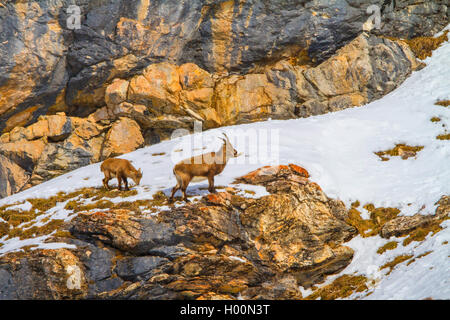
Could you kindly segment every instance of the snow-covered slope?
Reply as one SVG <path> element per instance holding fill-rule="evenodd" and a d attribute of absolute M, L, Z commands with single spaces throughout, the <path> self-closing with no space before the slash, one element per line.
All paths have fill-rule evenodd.
<path fill-rule="evenodd" d="M 447 134 L 450 123 L 450 108 L 433 105 L 436 100 L 450 100 L 450 43 L 446 42 L 427 59 L 425 68 L 412 74 L 400 87 L 381 99 L 361 107 L 304 119 L 270 121 L 227 127 L 178 138 L 132 152 L 121 157 L 131 160 L 136 167 L 142 168 L 144 175 L 136 195 L 126 200 L 150 198 L 155 192 L 162 190 L 168 195 L 175 182 L 172 172 L 174 162 L 191 155 L 184 152 L 196 149 L 195 154 L 216 149 L 222 144 L 218 138 L 225 131 L 234 143 L 235 148 L 245 155 L 231 161 L 222 174 L 216 177 L 216 185 L 223 186 L 230 184 L 237 177 L 265 165 L 294 163 L 307 169 L 311 175 L 311 179 L 319 184 L 328 196 L 341 199 L 348 205 L 358 199 L 362 204 L 371 203 L 378 207 L 398 207 L 403 215 L 411 215 L 417 213 L 434 214 L 436 202 L 442 195 L 450 195 L 450 141 L 435 139 L 439 134 Z M 414 242 L 405 247 L 401 246 L 383 255 L 376 254 L 376 249 L 388 241 L 378 237 L 364 238 L 356 237 L 348 243 L 356 250 L 354 261 L 341 273 L 349 274 L 354 272 L 378 279 L 369 299 L 390 298 L 450 298 L 450 245 L 441 244 L 450 240 L 450 229 L 448 228 L 419 244 Z M 20 203 L 29 198 L 50 196 L 62 191 L 68 192 L 84 187 L 101 186 L 103 177 L 97 163 L 74 171 L 10 197 L 0 200 L 0 205 Z M 425 147 L 416 156 L 404 160 L 395 156 L 388 161 L 382 161 L 373 152 L 390 149 L 399 143 Z M 418 254 L 432 250 L 430 254 L 407 266 L 401 265 L 387 277 L 384 271 L 371 272 L 397 255 L 408 253 Z M 1 240 L 0 254 L 19 248 L 34 242 L 28 239 L 26 245 L 15 239 Z M 206 182 L 191 183 L 188 193 L 197 196 L 205 194 Z M 59 219 L 70 219 L 62 204 L 48 215 L 59 215 Z M 265 193 L 261 188 L 255 188 L 257 197 Z M 265 135 L 271 137 L 269 147 L 264 141 Z M 430 122 L 431 117 L 440 117 L 440 122 Z M 35 239 L 34 243 L 42 245 L 42 239 Z M 244 138 L 255 135 L 257 140 Z M 264 147 L 269 148 L 265 157 Z M 327 283 L 336 277 L 329 277 Z"/>
<path fill-rule="evenodd" d="M 427 66 L 420 71 L 413 73 L 400 87 L 383 98 L 365 106 L 303 119 L 269 121 L 214 129 L 203 133 L 204 146 L 208 146 L 207 150 L 217 149 L 221 143 L 218 138 L 224 130 L 232 139 L 254 132 L 261 138 L 265 131 L 269 135 L 279 133 L 279 163 L 293 162 L 306 168 L 311 173 L 311 179 L 318 183 L 330 197 L 336 197 L 348 203 L 357 199 L 362 203 L 372 203 L 377 206 L 392 206 L 400 208 L 403 214 L 414 214 L 425 204 L 424 213 L 434 211 L 434 204 L 442 194 L 450 194 L 450 147 L 448 141 L 437 140 L 436 136 L 445 132 L 450 123 L 450 110 L 433 104 L 438 100 L 450 99 L 450 45 L 448 42 L 433 53 L 433 57 L 426 60 Z M 172 157 L 182 158 L 182 152 L 172 152 L 180 148 L 190 150 L 194 136 L 187 136 L 144 148 L 121 157 L 132 160 L 135 165 L 143 169 L 144 175 L 141 185 L 150 186 L 150 193 L 141 192 L 146 197 L 158 190 L 171 188 L 175 183 L 172 171 L 173 164 Z M 1 200 L 0 205 L 32 197 L 50 196 L 60 191 L 68 191 L 87 186 L 100 186 L 102 177 L 98 163 L 74 171 L 25 191 Z M 267 159 L 258 159 L 257 163 L 249 164 L 250 157 L 235 159 L 216 180 L 217 185 L 227 185 L 236 177 L 260 166 L 270 164 Z M 416 157 L 403 160 L 397 157 L 383 163 L 373 152 L 392 148 L 397 143 L 426 146 Z M 235 149 L 245 152 L 247 156 L 255 156 L 258 147 L 237 141 Z M 437 123 L 430 122 L 430 118 L 436 116 L 442 120 Z M 161 156 L 152 156 L 153 153 L 167 153 Z M 246 160 L 244 165 L 235 163 Z M 276 158 L 276 154 L 268 155 Z M 195 193 L 191 188 L 190 193 Z"/>

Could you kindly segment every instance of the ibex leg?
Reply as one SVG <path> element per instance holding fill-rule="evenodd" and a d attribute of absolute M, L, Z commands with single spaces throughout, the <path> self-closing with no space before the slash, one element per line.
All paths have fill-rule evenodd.
<path fill-rule="evenodd" d="M 215 193 L 216 191 L 214 185 L 214 175 L 209 175 L 211 176 L 208 176 L 209 187 L 208 189 L 210 193 Z"/>
<path fill-rule="evenodd" d="M 105 176 L 103 180 L 102 179 L 103 183 L 103 184 L 107 191 L 108 189 L 109 191 L 109 187 L 108 183 L 111 178 L 109 173 L 105 173 Z"/>
<path fill-rule="evenodd" d="M 126 192 L 127 191 L 129 191 L 128 180 L 127 182 L 127 177 L 123 176 L 122 179 L 124 182 Z"/>
<path fill-rule="evenodd" d="M 122 182 L 122 178 L 120 174 L 117 174 L 116 177 L 118 181 L 118 190 L 122 190 L 122 186 L 121 188 Z"/>

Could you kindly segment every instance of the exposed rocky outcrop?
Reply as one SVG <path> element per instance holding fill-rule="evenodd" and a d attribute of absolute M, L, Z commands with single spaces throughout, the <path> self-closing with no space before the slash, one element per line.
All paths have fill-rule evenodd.
<path fill-rule="evenodd" d="M 383 0 L 383 4 L 381 5 L 382 21 L 380 30 L 374 30 L 375 33 L 388 35 L 393 37 L 410 38 L 420 36 L 431 36 L 436 30 L 440 30 L 447 24 L 450 13 L 450 8 L 448 4 L 445 0 L 441 1 L 405 1 Z"/>
<path fill-rule="evenodd" d="M 292 164 L 261 168 L 237 179 L 235 182 L 265 186 L 270 194 L 259 198 L 247 198 L 239 195 L 236 188 L 228 186 L 227 191 L 207 195 L 196 202 L 168 209 L 160 208 L 151 216 L 127 209 L 115 209 L 93 210 L 75 215 L 72 221 L 62 225 L 54 237 L 46 241 L 70 244 L 74 248 L 40 249 L 9 253 L 0 257 L 0 299 L 257 299 L 303 299 L 299 286 L 309 288 L 323 281 L 325 277 L 343 270 L 353 259 L 353 250 L 344 244 L 357 234 L 356 229 L 347 224 L 348 212 L 341 201 L 328 198 L 316 183 L 309 181 L 307 170 Z M 413 241 L 419 241 L 443 229 L 439 225 L 450 217 L 450 196 L 443 196 L 438 203 L 435 215 L 417 215 L 410 217 L 397 217 L 385 223 L 379 234 L 384 237 L 405 236 L 404 247 Z M 158 206 L 165 205 L 166 198 L 161 194 L 153 199 Z"/>
<path fill-rule="evenodd" d="M 220 78 L 234 74 L 242 76 L 287 58 L 293 61 L 309 61 L 314 66 L 326 60 L 340 48 L 360 34 L 369 16 L 365 11 L 369 5 L 377 4 L 383 8 L 381 30 L 373 29 L 373 33 L 406 38 L 422 35 L 430 36 L 448 24 L 448 3 L 444 0 L 422 1 L 395 1 L 395 8 L 386 1 L 353 1 L 349 0 L 327 1 L 222 1 L 198 0 L 185 2 L 160 0 L 156 1 L 75 1 L 81 11 L 81 28 L 71 30 L 66 22 L 71 13 L 66 11 L 74 2 L 70 0 L 21 1 L 13 0 L 0 5 L 0 131 L 7 132 L 18 126 L 24 126 L 35 122 L 39 116 L 63 111 L 73 116 L 83 117 L 106 105 L 105 96 L 106 87 L 116 78 L 129 79 L 150 64 L 168 62 L 175 66 L 190 62 Z M 188 103 L 194 100 L 196 105 L 209 104 L 210 90 L 194 88 L 182 98 Z M 266 101 L 259 96 L 259 103 L 266 107 Z M 258 81 L 264 82 L 264 76 L 258 75 Z M 323 108 L 316 103 L 310 108 Z M 353 101 L 361 102 L 360 98 L 355 96 Z M 166 102 L 164 108 L 173 108 Z M 201 88 L 209 88 L 205 82 Z M 158 77 L 168 74 L 157 73 Z"/>
<path fill-rule="evenodd" d="M 72 237 L 57 239 L 75 245 L 77 249 L 36 250 L 26 253 L 11 253 L 0 258 L 0 298 L 23 299 L 97 298 L 108 299 L 172 299 L 176 298 L 199 299 L 226 298 L 235 300 L 238 296 L 248 299 L 291 299 L 302 298 L 298 286 L 302 285 L 306 287 L 323 280 L 325 276 L 342 270 L 352 260 L 353 250 L 342 244 L 356 233 L 355 229 L 344 222 L 346 211 L 342 202 L 328 198 L 315 183 L 309 181 L 307 171 L 294 165 L 263 168 L 238 180 L 265 185 L 271 194 L 258 199 L 246 198 L 236 194 L 232 191 L 209 194 L 197 202 L 160 212 L 157 216 L 143 217 L 132 211 L 119 209 L 100 212 L 81 213 L 73 219 L 69 227 Z"/>
<path fill-rule="evenodd" d="M 106 89 L 105 99 L 106 106 L 94 113 L 92 118 L 97 121 L 112 120 L 120 116 L 127 116 L 136 120 L 144 129 L 159 129 L 192 128 L 192 121 L 201 121 L 204 128 L 269 119 L 289 119 L 326 113 L 364 104 L 381 97 L 395 88 L 419 65 L 409 47 L 403 43 L 373 36 L 363 33 L 317 67 L 296 64 L 287 59 L 280 60 L 275 64 L 262 67 L 252 73 L 218 77 L 192 63 L 183 64 L 179 66 L 166 62 L 151 64 L 140 73 L 129 80 L 115 79 Z M 158 140 L 166 138 L 163 133 Z"/>
<path fill-rule="evenodd" d="M 9 258 L 11 259 L 9 264 L 0 268 L 0 299 L 21 299 L 25 300 L 36 299 L 44 299 L 53 300 L 55 299 L 82 298 L 86 296 L 87 284 L 82 265 L 79 259 L 74 252 L 66 249 L 59 249 L 57 250 L 40 250 L 25 256 L 20 253 L 12 254 Z"/>

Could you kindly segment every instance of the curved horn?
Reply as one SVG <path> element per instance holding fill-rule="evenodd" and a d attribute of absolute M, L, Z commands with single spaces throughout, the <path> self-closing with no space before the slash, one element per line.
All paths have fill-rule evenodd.
<path fill-rule="evenodd" d="M 228 143 L 232 144 L 231 143 L 227 135 L 223 132 L 221 133 L 224 135 L 228 142 Z"/>

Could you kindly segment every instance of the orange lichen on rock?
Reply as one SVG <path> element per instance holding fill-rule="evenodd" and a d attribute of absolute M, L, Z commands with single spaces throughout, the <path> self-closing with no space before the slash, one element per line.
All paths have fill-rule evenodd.
<path fill-rule="evenodd" d="M 309 172 L 305 169 L 297 165 L 293 164 L 289 164 L 289 166 L 292 170 L 296 172 L 300 175 L 306 178 L 309 178 Z"/>
<path fill-rule="evenodd" d="M 245 180 L 249 182 L 257 183 L 256 181 L 262 180 L 264 176 L 270 176 L 287 173 L 293 173 L 300 176 L 305 178 L 309 178 L 309 174 L 307 170 L 301 167 L 294 164 L 288 164 L 290 165 L 267 166 L 262 167 L 247 174 L 240 178 L 241 180 Z"/>
<path fill-rule="evenodd" d="M 231 200 L 231 194 L 230 194 L 226 192 L 222 192 L 218 193 L 211 193 L 207 195 L 206 196 L 206 201 L 211 204 L 222 205 L 222 204 L 226 204 L 226 202 Z"/>

